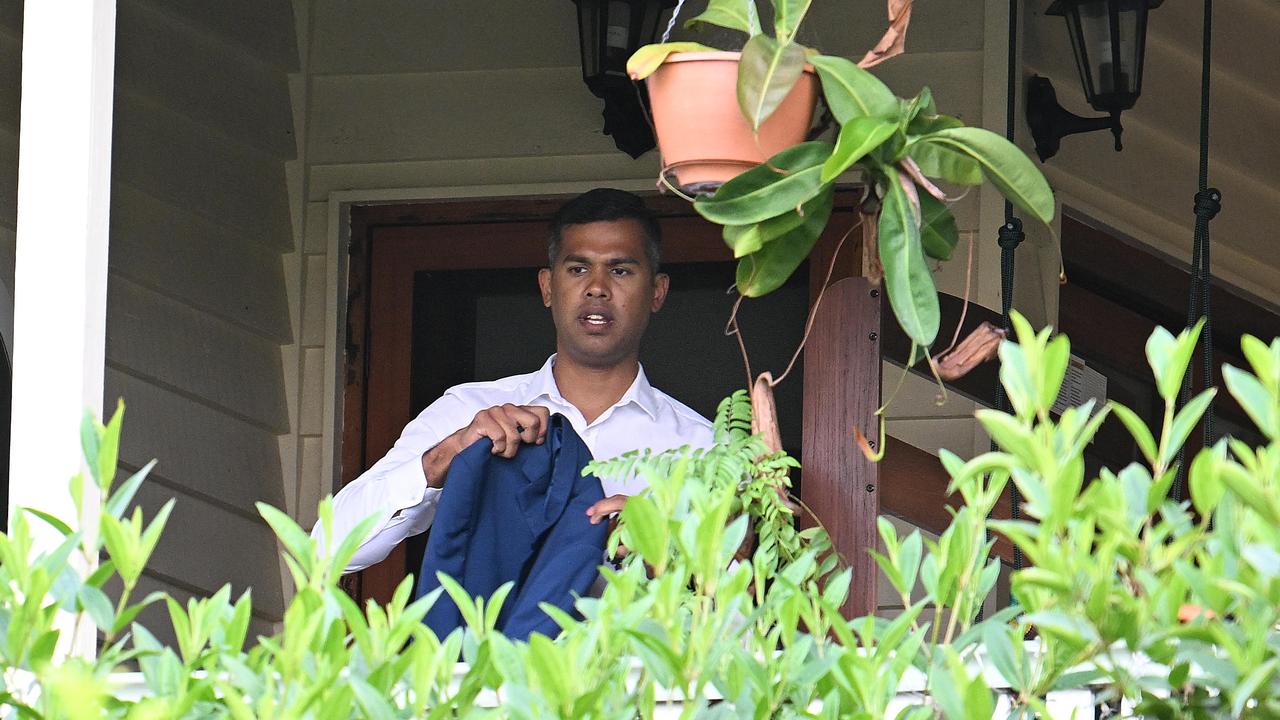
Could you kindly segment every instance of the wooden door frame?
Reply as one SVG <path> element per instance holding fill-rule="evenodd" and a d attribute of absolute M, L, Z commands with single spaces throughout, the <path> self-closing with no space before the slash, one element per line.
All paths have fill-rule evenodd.
<path fill-rule="evenodd" d="M 378 349 L 379 358 L 368 357 L 368 348 L 375 329 L 380 335 L 412 305 L 414 273 L 426 269 L 459 269 L 544 266 L 545 250 L 524 248 L 498 257 L 482 248 L 497 224 L 542 224 L 571 194 L 475 200 L 444 200 L 395 204 L 350 206 L 350 233 L 340 478 L 344 486 L 372 462 L 365 448 L 393 443 L 404 423 L 399 418 L 368 418 L 368 398 L 377 392 L 408 395 L 410 348 Z M 878 467 L 864 460 L 843 437 L 822 453 L 815 446 L 804 450 L 807 494 L 826 500 L 815 509 L 859 577 L 847 606 L 851 613 L 874 612 L 876 570 L 864 548 L 875 546 L 875 518 L 879 514 Z M 836 428 L 857 417 L 862 427 L 872 427 L 879 400 L 880 355 L 876 341 L 880 321 L 878 301 L 860 303 L 858 312 L 871 313 L 858 328 L 863 368 L 844 367 L 833 375 L 854 378 L 874 377 L 873 385 L 850 395 L 856 382 L 846 382 L 845 394 L 805 393 L 804 412 L 805 438 L 811 438 L 810 425 L 837 423 Z M 653 195 L 645 198 L 657 216 L 667 222 L 664 260 L 671 262 L 732 260 L 729 250 L 683 200 Z M 810 270 L 811 297 L 815 296 L 826 276 L 828 260 L 836 265 L 831 282 L 856 275 L 859 264 L 854 242 L 846 242 L 838 259 L 830 259 L 842 232 L 854 223 L 853 201 L 842 203 L 845 222 L 836 221 L 823 237 Z M 356 597 L 386 600 L 402 576 L 403 546 L 381 563 L 347 578 L 345 585 Z M 853 344 L 843 334 L 826 331 L 811 338 L 811 348 L 826 348 L 830 357 L 850 358 Z M 424 262 L 422 226 L 452 226 L 450 238 L 424 241 L 438 245 Z M 371 288 L 373 277 L 390 278 L 390 285 Z M 378 233 L 379 254 L 374 260 L 372 233 Z M 473 243 L 457 243 L 458 233 L 469 236 Z M 842 408 L 837 398 L 853 399 L 857 402 Z M 864 287 L 857 292 L 876 298 Z M 805 445 L 832 442 L 818 439 Z M 844 197 L 856 198 L 854 189 Z"/>

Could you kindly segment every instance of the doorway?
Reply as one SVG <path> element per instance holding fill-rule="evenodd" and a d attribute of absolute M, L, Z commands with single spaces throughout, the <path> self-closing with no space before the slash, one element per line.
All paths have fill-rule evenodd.
<path fill-rule="evenodd" d="M 352 207 L 352 248 L 349 289 L 347 364 L 341 477 L 344 485 L 387 452 L 409 420 L 452 385 L 535 371 L 554 350 L 554 327 L 537 291 L 536 272 L 546 265 L 546 224 L 565 197 Z M 736 263 L 720 236 L 720 228 L 699 218 L 686 202 L 654 196 L 645 199 L 658 218 L 663 232 L 663 270 L 673 278 L 666 306 L 652 319 L 640 358 L 651 383 L 709 418 L 721 399 L 747 383 L 736 340 L 723 332 L 735 298 L 731 293 Z M 811 295 L 811 272 L 803 265 L 785 286 L 762 301 L 744 303 L 739 318 L 754 370 L 784 367 L 802 337 Z M 346 579 L 347 587 L 356 597 L 386 600 L 405 575 L 418 569 L 426 536 L 405 543 L 382 562 Z M 778 387 L 781 425 L 785 449 L 800 458 L 803 429 L 803 369 L 799 363 L 788 382 Z"/>

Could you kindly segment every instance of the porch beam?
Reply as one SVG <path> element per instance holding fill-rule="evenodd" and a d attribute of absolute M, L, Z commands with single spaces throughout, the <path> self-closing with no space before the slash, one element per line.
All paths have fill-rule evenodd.
<path fill-rule="evenodd" d="M 96 524 L 75 517 L 67 481 L 82 468 L 78 426 L 85 407 L 101 415 L 103 395 L 105 326 L 116 8 L 116 0 L 77 0 L 71 3 L 26 0 L 23 28 L 21 119 L 18 183 L 13 371 L 13 413 L 8 513 L 11 518 L 18 507 L 35 507 L 89 530 Z M 78 654 L 92 654 L 95 640 L 90 628 L 73 639 L 66 636 L 60 649 Z M 62 538 L 40 521 L 31 522 L 38 550 L 48 550 Z M 96 498 L 86 493 L 86 507 L 96 506 Z"/>

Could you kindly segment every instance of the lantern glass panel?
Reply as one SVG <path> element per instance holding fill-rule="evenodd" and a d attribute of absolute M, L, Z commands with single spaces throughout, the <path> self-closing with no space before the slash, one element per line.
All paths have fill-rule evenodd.
<path fill-rule="evenodd" d="M 576 0 L 578 11 L 580 50 L 584 82 L 589 82 L 600 73 L 600 53 L 596 43 L 600 35 L 596 32 L 600 19 L 600 0 Z"/>
<path fill-rule="evenodd" d="M 1140 75 L 1142 67 L 1142 47 L 1147 11 L 1147 0 L 1086 0 L 1074 4 L 1066 15 L 1078 67 L 1089 103 L 1100 112 L 1116 112 L 1131 108 L 1140 90 Z"/>

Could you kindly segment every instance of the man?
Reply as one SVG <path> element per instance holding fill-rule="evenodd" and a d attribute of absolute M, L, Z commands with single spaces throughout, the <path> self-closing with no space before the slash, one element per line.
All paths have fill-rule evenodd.
<path fill-rule="evenodd" d="M 550 413 L 564 414 L 597 460 L 639 449 L 665 450 L 687 444 L 702 447 L 712 444 L 711 425 L 705 418 L 650 385 L 638 361 L 640 343 L 651 314 L 662 309 L 670 279 L 660 272 L 660 227 L 638 196 L 618 190 L 597 188 L 564 204 L 551 221 L 548 245 L 549 267 L 539 272 L 538 280 L 544 305 L 550 307 L 556 330 L 556 352 L 538 371 L 489 382 L 469 383 L 452 388 L 408 424 L 390 452 L 335 497 L 335 538 L 344 537 L 360 520 L 377 513 L 375 528 L 345 568 L 349 573 L 379 562 L 404 538 L 427 531 L 433 519 L 451 461 L 459 452 L 483 437 L 492 440 L 494 454 L 512 458 L 523 443 L 543 443 Z M 640 478 L 601 478 L 606 498 L 586 511 L 594 524 L 621 510 L 625 498 L 645 488 Z M 312 536 L 319 538 L 323 530 L 317 524 Z"/>

